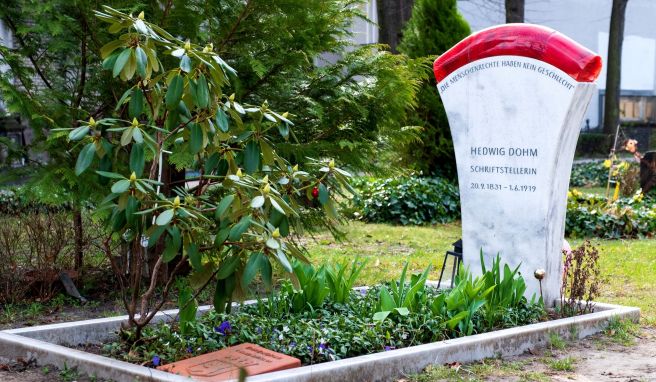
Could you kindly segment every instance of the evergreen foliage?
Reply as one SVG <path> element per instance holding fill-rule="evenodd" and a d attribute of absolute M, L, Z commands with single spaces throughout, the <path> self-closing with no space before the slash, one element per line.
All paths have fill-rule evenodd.
<path fill-rule="evenodd" d="M 364 17 L 361 11 L 364 1 L 340 0 L 229 0 L 218 2 L 172 0 L 164 3 L 156 1 L 133 2 L 114 0 L 109 3 L 115 9 L 134 14 L 144 11 L 151 20 L 178 37 L 195 41 L 202 45 L 212 43 L 215 51 L 240 75 L 230 74 L 230 91 L 245 103 L 260 104 L 267 101 L 274 110 L 293 110 L 297 128 L 287 144 L 281 139 L 280 153 L 294 162 L 306 162 L 308 157 L 318 158 L 333 157 L 349 166 L 370 169 L 389 165 L 389 159 L 398 161 L 398 156 L 386 155 L 385 160 L 373 161 L 365 159 L 382 150 L 392 152 L 417 138 L 414 129 L 406 126 L 408 113 L 416 104 L 420 81 L 426 76 L 427 60 L 393 55 L 376 46 L 357 47 L 349 40 L 351 23 Z M 75 184 L 75 175 L 68 172 L 78 153 L 58 149 L 45 139 L 51 128 L 77 127 L 78 121 L 109 115 L 120 96 L 116 79 L 102 71 L 100 49 L 109 36 L 93 17 L 92 11 L 99 8 L 102 2 L 92 1 L 77 3 L 61 0 L 47 0 L 36 4 L 26 0 L 9 0 L 0 11 L 0 17 L 17 38 L 13 49 L 0 47 L 0 63 L 9 65 L 10 71 L 0 75 L 0 93 L 10 113 L 21 114 L 35 130 L 35 143 L 23 150 L 12 146 L 13 157 L 25 157 L 27 152 L 49 152 L 49 164 L 33 162 L 32 180 L 45 189 L 64 188 L 73 196 L 81 195 Z M 186 166 L 184 158 L 178 158 L 177 166 Z M 89 197 L 93 190 L 86 190 L 82 194 Z M 1 141 L 0 145 L 7 147 L 9 142 Z"/>
<path fill-rule="evenodd" d="M 333 229 L 339 220 L 334 199 L 342 195 L 350 175 L 336 166 L 333 159 L 310 160 L 301 167 L 278 155 L 273 136 L 288 140 L 294 125 L 288 118 L 290 113 L 276 113 L 265 100 L 259 105 L 248 105 L 226 90 L 235 71 L 215 52 L 211 43 L 204 46 L 180 39 L 147 20 L 143 11 L 135 17 L 106 6 L 94 16 L 110 25 L 106 29 L 117 37 L 101 47 L 102 67 L 123 82 L 117 89 L 122 95 L 114 108 L 114 114 L 97 120 L 91 117 L 74 128 L 53 129 L 49 139 L 60 142 L 61 147 L 71 146 L 80 148 L 74 167 L 75 175 L 88 174 L 89 182 L 102 185 L 105 196 L 96 208 L 109 212 L 104 222 L 111 235 L 105 242 L 105 255 L 110 260 L 128 315 L 128 324 L 137 328 L 136 338 L 164 303 L 175 276 L 183 263 L 192 267 L 191 284 L 200 291 L 209 285 L 214 285 L 214 306 L 218 311 L 229 310 L 234 295 L 241 295 L 258 273 L 269 288 L 272 282 L 272 264 L 292 273 L 290 258 L 307 260 L 292 234 L 301 234 L 305 227 L 302 211 L 319 211 L 321 224 Z M 179 163 L 195 173 L 193 181 L 174 184 L 175 197 L 168 197 L 161 191 L 163 168 Z M 195 317 L 195 302 L 191 292 L 184 288 L 180 291 L 181 319 L 188 321 Z M 127 262 L 119 263 L 109 245 L 110 239 L 125 243 L 131 250 Z M 161 299 L 152 297 L 161 272 L 165 281 Z M 142 293 L 142 268 L 149 271 L 148 289 Z M 168 273 L 160 271 L 169 262 L 173 270 Z"/>
<path fill-rule="evenodd" d="M 413 8 L 413 13 L 404 30 L 403 38 L 399 47 L 399 51 L 413 58 L 429 56 L 433 60 L 471 33 L 470 28 L 457 9 L 456 0 L 417 0 Z M 428 76 L 428 80 L 424 81 L 418 96 L 420 101 L 414 119 L 414 124 L 423 126 L 424 130 L 421 134 L 422 143 L 418 145 L 413 145 L 412 149 L 406 152 L 410 162 L 420 170 L 427 174 L 439 174 L 454 178 L 456 174 L 455 159 L 451 135 L 446 114 L 436 88 L 435 78 L 431 72 Z"/>

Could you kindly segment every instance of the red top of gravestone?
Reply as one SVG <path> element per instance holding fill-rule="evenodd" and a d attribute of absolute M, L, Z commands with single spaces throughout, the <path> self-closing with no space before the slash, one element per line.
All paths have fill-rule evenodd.
<path fill-rule="evenodd" d="M 598 76 L 601 70 L 601 57 L 564 35 L 547 27 L 529 24 L 505 24 L 482 30 L 467 37 L 439 57 L 434 63 L 434 73 L 438 83 L 457 69 L 471 62 L 488 57 L 507 55 L 520 56 L 532 58 L 548 63 L 560 69 L 579 82 L 593 82 Z"/>
<path fill-rule="evenodd" d="M 157 369 L 184 376 L 189 376 L 194 380 L 212 382 L 231 380 L 239 378 L 239 369 L 243 367 L 249 376 L 293 368 L 301 366 L 299 359 L 275 352 L 251 343 L 246 343 L 230 347 L 214 352 L 157 367 Z"/>

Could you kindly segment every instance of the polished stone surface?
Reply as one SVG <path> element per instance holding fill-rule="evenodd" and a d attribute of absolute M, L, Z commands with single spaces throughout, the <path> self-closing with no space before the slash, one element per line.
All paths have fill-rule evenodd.
<path fill-rule="evenodd" d="M 578 82 L 556 67 L 535 59 L 516 56 L 496 56 L 475 61 L 456 70 L 437 85 L 448 116 L 456 154 L 460 193 L 461 197 L 464 262 L 475 274 L 481 274 L 479 255 L 483 250 L 487 265 L 498 252 L 504 262 L 512 266 L 518 266 L 527 283 L 527 297 L 539 295 L 540 285 L 532 275 L 537 268 L 547 270 L 542 285 L 545 301 L 552 301 L 559 296 L 562 263 L 561 247 L 563 240 L 567 193 L 572 162 L 581 124 L 594 89 L 595 84 Z"/>

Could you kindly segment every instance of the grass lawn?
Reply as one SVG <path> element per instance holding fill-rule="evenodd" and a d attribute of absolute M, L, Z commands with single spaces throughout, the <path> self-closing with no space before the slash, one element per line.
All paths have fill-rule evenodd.
<path fill-rule="evenodd" d="M 572 188 L 582 192 L 584 193 L 601 196 L 604 197 L 606 196 L 606 188 L 605 186 L 603 187 L 572 187 Z M 613 189 L 612 191 L 611 189 L 611 197 L 612 195 Z"/>
<path fill-rule="evenodd" d="M 310 258 L 313 263 L 318 264 L 326 263 L 332 264 L 350 261 L 358 256 L 362 259 L 367 259 L 368 263 L 358 279 L 358 283 L 362 285 L 369 285 L 391 280 L 399 276 L 405 262 L 409 261 L 408 272 L 416 273 L 421 272 L 429 265 L 433 265 L 429 279 L 438 280 L 445 251 L 453 248 L 452 244 L 461 236 L 460 224 L 448 224 L 432 227 L 395 226 L 383 224 L 366 224 L 359 222 L 351 222 L 345 229 L 348 238 L 343 242 L 336 242 L 329 233 L 316 236 L 314 241 L 305 242 L 306 246 L 310 253 Z M 450 278 L 450 273 L 446 278 Z"/>
<path fill-rule="evenodd" d="M 409 262 L 409 270 L 416 272 L 423 271 L 428 265 L 432 265 L 430 279 L 438 279 L 445 251 L 452 248 L 451 244 L 461 236 L 460 224 L 449 224 L 430 227 L 404 227 L 381 224 L 366 224 L 359 222 L 352 222 L 346 227 L 347 241 L 335 242 L 329 234 L 317 235 L 314 241 L 305 242 L 314 264 L 329 263 L 337 263 L 357 257 L 370 260 L 360 276 L 360 283 L 369 285 L 383 281 L 388 281 L 398 277 L 405 261 Z M 600 301 L 640 307 L 644 324 L 656 326 L 656 246 L 656 239 L 647 240 L 592 240 L 601 250 L 601 262 L 602 274 L 609 279 L 603 286 Z M 572 246 L 580 244 L 581 240 L 571 241 Z"/>

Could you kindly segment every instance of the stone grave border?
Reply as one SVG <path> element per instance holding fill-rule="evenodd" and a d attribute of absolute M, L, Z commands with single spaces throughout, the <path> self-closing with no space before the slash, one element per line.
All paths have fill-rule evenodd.
<path fill-rule="evenodd" d="M 517 355 L 535 347 L 546 346 L 550 334 L 555 333 L 566 338 L 583 338 L 599 332 L 605 328 L 610 320 L 617 318 L 639 322 L 640 308 L 600 303 L 595 303 L 595 312 L 585 315 L 561 319 L 399 349 L 254 376 L 247 379 L 252 382 L 359 381 L 383 381 L 395 377 L 419 372 L 431 364 L 442 364 L 450 362 L 469 362 L 493 357 Z M 70 348 L 65 346 L 75 346 L 80 343 L 101 343 L 115 338 L 114 332 L 127 320 L 127 316 L 113 317 L 14 329 L 0 331 L 0 360 L 15 360 L 19 358 L 33 360 L 39 365 L 51 364 L 61 368 L 68 367 L 96 377 L 118 381 L 133 381 L 190 382 L 189 378 Z M 152 323 L 172 320 L 179 310 L 166 310 L 158 313 Z M 199 315 L 211 310 L 212 306 L 201 306 L 198 310 Z M 251 299 L 244 304 L 256 302 Z"/>

